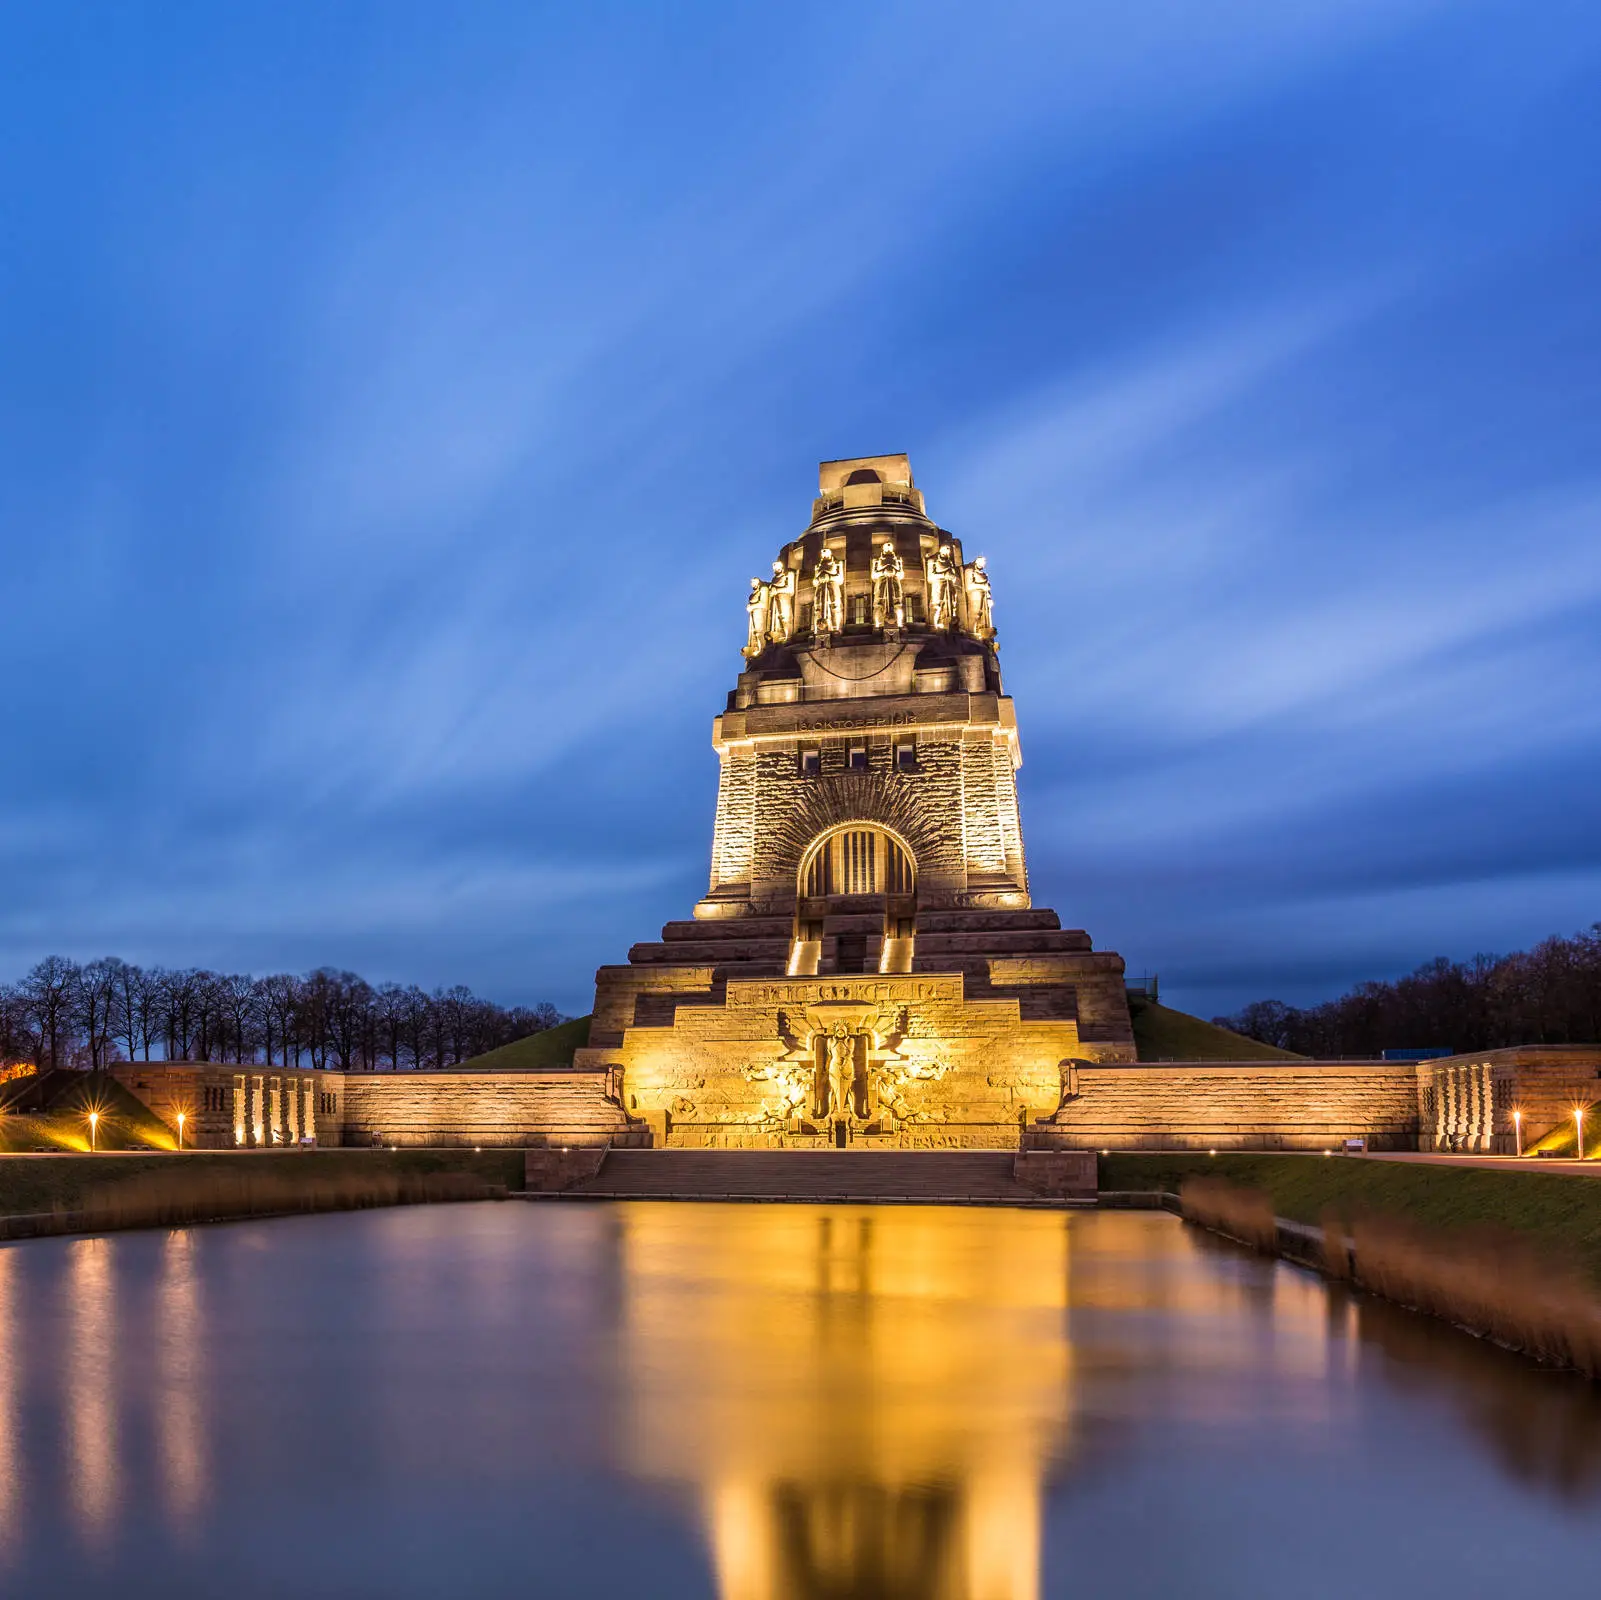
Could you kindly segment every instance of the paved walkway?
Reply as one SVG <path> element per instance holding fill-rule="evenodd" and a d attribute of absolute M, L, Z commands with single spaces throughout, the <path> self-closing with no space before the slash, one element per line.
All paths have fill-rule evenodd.
<path fill-rule="evenodd" d="M 1365 1159 L 1434 1165 L 1479 1167 L 1497 1170 L 1548 1173 L 1562 1173 L 1601 1178 L 1601 1159 L 1593 1158 L 1584 1161 L 1476 1154 L 1460 1154 L 1409 1152 L 1371 1152 Z"/>
<path fill-rule="evenodd" d="M 932 1203 L 1042 1204 L 1040 1196 L 1014 1179 L 1012 1152 L 970 1151 L 932 1152 L 881 1151 L 633 1150 L 609 1150 L 599 1173 L 564 1192 L 569 1195 L 614 1198 L 668 1198 L 837 1201 L 893 1200 Z"/>

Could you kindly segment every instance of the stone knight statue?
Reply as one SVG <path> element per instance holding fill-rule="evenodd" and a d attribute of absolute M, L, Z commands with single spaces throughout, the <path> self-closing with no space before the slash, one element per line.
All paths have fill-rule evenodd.
<path fill-rule="evenodd" d="M 825 547 L 819 555 L 814 574 L 814 627 L 817 635 L 824 636 L 838 632 L 842 621 L 843 573 L 833 552 Z"/>
<path fill-rule="evenodd" d="M 827 1120 L 852 1120 L 854 1112 L 855 1066 L 855 1036 L 851 1034 L 844 1023 L 839 1023 L 827 1042 L 827 1065 L 829 1100 Z"/>
<path fill-rule="evenodd" d="M 994 633 L 992 614 L 992 590 L 986 567 L 986 557 L 980 556 L 963 568 L 968 605 L 969 622 L 973 633 L 981 639 L 989 639 Z"/>
<path fill-rule="evenodd" d="M 789 638 L 793 630 L 794 603 L 797 581 L 796 573 L 778 560 L 773 565 L 773 580 L 766 586 L 769 596 L 769 611 L 767 625 L 767 637 L 775 642 L 781 642 Z"/>
<path fill-rule="evenodd" d="M 748 626 L 748 638 L 743 653 L 747 658 L 753 659 L 760 654 L 765 645 L 769 604 L 769 586 L 756 576 L 750 579 L 750 593 L 747 600 Z"/>
<path fill-rule="evenodd" d="M 950 545 L 941 545 L 936 554 L 926 559 L 925 567 L 929 599 L 930 623 L 937 628 L 951 628 L 957 624 L 958 592 L 961 576 Z"/>
<path fill-rule="evenodd" d="M 874 625 L 881 629 L 892 626 L 899 627 L 904 623 L 903 589 L 904 563 L 895 550 L 892 542 L 885 541 L 871 568 L 873 591 Z"/>

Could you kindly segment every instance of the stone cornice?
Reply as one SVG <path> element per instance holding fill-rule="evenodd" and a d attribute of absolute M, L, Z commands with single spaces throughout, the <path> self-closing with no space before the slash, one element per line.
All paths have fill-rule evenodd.
<path fill-rule="evenodd" d="M 788 739 L 811 733 L 828 735 L 851 732 L 891 732 L 938 727 L 1001 729 L 1015 737 L 1016 726 L 1012 698 L 992 692 L 970 693 L 952 692 L 806 702 L 761 706 L 719 714 L 713 722 L 713 744 L 720 752 L 727 744 L 765 739 Z"/>

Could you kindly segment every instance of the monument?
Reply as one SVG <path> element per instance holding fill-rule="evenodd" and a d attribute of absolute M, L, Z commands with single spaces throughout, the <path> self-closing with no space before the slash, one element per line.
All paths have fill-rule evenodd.
<path fill-rule="evenodd" d="M 1023 1128 L 1058 1109 L 1079 1065 L 1136 1060 L 1121 959 L 1031 903 L 1015 778 L 1022 759 L 1014 707 L 1002 684 L 987 564 L 930 519 L 904 454 L 823 462 L 809 524 L 749 588 L 743 669 L 711 731 L 720 766 L 709 890 L 688 918 L 598 973 L 591 1040 L 574 1065 L 606 1070 L 658 1146 L 1016 1148 Z"/>
<path fill-rule="evenodd" d="M 116 1077 L 193 1148 L 329 1145 L 586 1147 L 960 1148 L 1016 1150 L 1038 1170 L 1052 1152 L 1165 1148 L 1330 1149 L 1357 1135 L 1371 1148 L 1514 1152 L 1591 1100 L 1597 1069 L 1592 1046 L 1519 1047 L 1421 1063 L 1139 1056 L 1121 960 L 1031 901 L 1016 783 L 1021 757 L 1017 719 L 1003 687 L 988 563 L 928 517 L 905 455 L 823 462 L 809 524 L 747 589 L 743 666 L 711 733 L 720 766 L 708 891 L 689 917 L 599 972 L 588 1044 L 566 1065 L 527 1070 L 477 1063 L 442 1072 L 373 1073 L 255 1062 L 118 1063 Z"/>

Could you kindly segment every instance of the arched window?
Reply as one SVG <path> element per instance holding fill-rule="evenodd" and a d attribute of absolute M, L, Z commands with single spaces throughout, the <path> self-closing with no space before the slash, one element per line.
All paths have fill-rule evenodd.
<path fill-rule="evenodd" d="M 890 833 L 872 826 L 854 826 L 832 832 L 816 843 L 803 861 L 800 874 L 800 894 L 807 899 L 839 895 L 882 894 L 903 895 L 914 892 L 914 866 L 908 851 Z"/>

